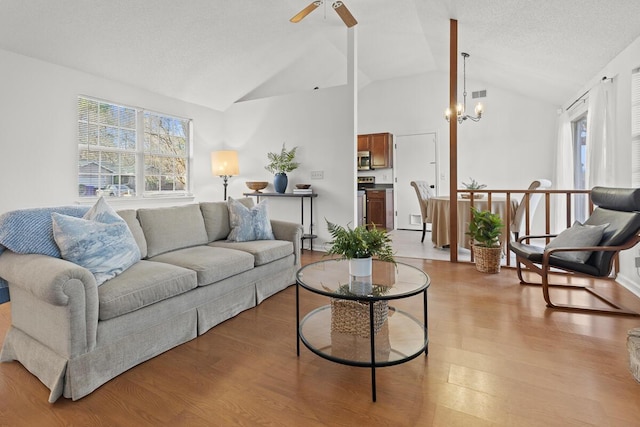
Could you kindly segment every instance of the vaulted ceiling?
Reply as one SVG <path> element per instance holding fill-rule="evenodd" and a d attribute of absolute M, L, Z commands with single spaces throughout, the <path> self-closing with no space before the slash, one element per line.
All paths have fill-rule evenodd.
<path fill-rule="evenodd" d="M 101 0 L 0 0 L 0 48 L 126 83 L 172 97 L 223 111 L 237 101 L 343 84 L 346 80 L 346 27 L 331 7 L 332 0 L 322 5 L 297 24 L 290 23 L 289 18 L 308 5 L 311 0 Z M 566 102 L 613 58 L 640 35 L 640 1 L 636 0 L 345 0 L 345 4 L 357 20 L 359 86 L 364 86 L 374 81 L 435 71 L 448 72 L 449 18 L 457 18 L 459 27 L 459 50 L 472 54 L 467 63 L 467 78 L 512 90 L 559 105 Z"/>

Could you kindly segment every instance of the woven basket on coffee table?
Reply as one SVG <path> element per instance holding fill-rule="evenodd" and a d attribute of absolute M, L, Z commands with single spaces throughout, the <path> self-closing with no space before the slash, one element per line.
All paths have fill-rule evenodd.
<path fill-rule="evenodd" d="M 369 306 L 369 302 L 364 301 L 337 299 L 333 298 L 331 301 L 331 331 L 356 335 L 367 338 L 370 336 Z M 374 322 L 374 335 L 379 332 L 388 317 L 388 302 L 387 300 L 373 302 Z"/>

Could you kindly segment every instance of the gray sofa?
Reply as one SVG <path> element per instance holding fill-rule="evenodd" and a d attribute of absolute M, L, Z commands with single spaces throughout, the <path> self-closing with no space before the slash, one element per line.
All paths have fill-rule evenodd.
<path fill-rule="evenodd" d="M 119 275 L 98 287 L 92 274 L 82 267 L 59 258 L 37 254 L 19 254 L 6 249 L 0 256 L 0 275 L 9 283 L 12 323 L 6 336 L 0 357 L 1 362 L 18 361 L 50 389 L 49 401 L 54 403 L 61 395 L 76 401 L 123 372 L 163 352 L 203 334 L 216 325 L 252 307 L 295 282 L 295 274 L 300 264 L 300 240 L 303 228 L 298 224 L 271 220 L 275 239 L 246 242 L 227 242 L 226 238 L 230 231 L 228 210 L 225 202 L 210 202 L 175 207 L 118 211 L 136 238 L 142 259 Z M 251 206 L 251 199 L 241 199 L 242 204 Z"/>

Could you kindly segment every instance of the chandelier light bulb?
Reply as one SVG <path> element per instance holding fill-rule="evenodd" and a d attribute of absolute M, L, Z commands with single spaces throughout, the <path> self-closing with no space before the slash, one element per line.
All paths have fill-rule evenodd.
<path fill-rule="evenodd" d="M 477 103 L 475 107 L 475 116 L 465 114 L 466 106 L 466 99 L 467 95 L 466 86 L 466 59 L 470 56 L 468 53 L 462 52 L 461 55 L 463 58 L 463 102 L 456 105 L 456 118 L 458 123 L 462 124 L 465 120 L 469 119 L 472 121 L 476 122 L 481 119 L 484 108 L 481 103 Z M 450 107 L 445 110 L 445 119 L 450 123 L 452 112 Z"/>

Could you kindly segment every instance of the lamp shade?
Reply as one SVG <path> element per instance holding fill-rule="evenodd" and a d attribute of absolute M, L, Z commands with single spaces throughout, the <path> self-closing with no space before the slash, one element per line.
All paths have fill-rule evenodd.
<path fill-rule="evenodd" d="M 234 176 L 239 175 L 239 169 L 237 151 L 227 150 L 229 151 L 215 151 L 211 153 L 211 160 L 212 174 L 218 176 Z"/>

